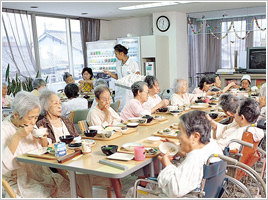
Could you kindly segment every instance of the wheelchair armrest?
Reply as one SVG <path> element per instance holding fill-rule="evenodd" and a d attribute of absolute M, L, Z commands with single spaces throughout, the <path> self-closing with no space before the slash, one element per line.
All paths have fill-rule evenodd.
<path fill-rule="evenodd" d="M 229 143 L 235 142 L 240 144 L 244 146 L 246 146 L 250 148 L 253 148 L 253 144 L 246 142 L 242 140 L 234 139 L 233 139 L 229 141 L 228 140 L 227 147 L 231 144 Z"/>

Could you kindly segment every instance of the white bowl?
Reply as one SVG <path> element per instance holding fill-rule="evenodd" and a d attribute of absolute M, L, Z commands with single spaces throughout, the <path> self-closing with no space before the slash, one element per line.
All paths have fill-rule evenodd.
<path fill-rule="evenodd" d="M 98 131 L 103 129 L 102 126 L 91 126 L 87 128 L 90 130 L 98 130 Z"/>
<path fill-rule="evenodd" d="M 128 123 L 127 126 L 130 127 L 136 127 L 140 124 L 138 123 Z"/>
<path fill-rule="evenodd" d="M 98 131 L 98 134 L 103 138 L 109 138 L 113 135 L 114 131 L 110 130 L 102 130 Z"/>
<path fill-rule="evenodd" d="M 159 145 L 159 149 L 162 153 L 166 154 L 169 150 L 169 155 L 172 157 L 176 155 L 178 152 L 178 146 L 176 144 L 169 142 L 164 142 Z"/>
<path fill-rule="evenodd" d="M 43 137 L 47 132 L 47 128 L 42 128 L 40 129 L 33 129 L 32 134 L 34 137 L 38 138 L 39 137 Z"/>
<path fill-rule="evenodd" d="M 178 106 L 167 106 L 169 112 L 170 111 L 177 110 L 178 108 Z"/>
<path fill-rule="evenodd" d="M 159 137 L 151 136 L 152 137 L 148 137 L 147 140 L 153 143 L 155 143 L 161 140 L 163 138 Z"/>
<path fill-rule="evenodd" d="M 143 119 L 140 117 L 135 117 L 133 118 L 129 118 L 129 121 L 134 122 L 132 123 L 139 122 L 139 120 Z"/>
<path fill-rule="evenodd" d="M 137 146 L 143 146 L 143 144 L 139 143 L 126 143 L 122 145 L 123 148 L 128 151 L 134 151 L 134 148 Z"/>

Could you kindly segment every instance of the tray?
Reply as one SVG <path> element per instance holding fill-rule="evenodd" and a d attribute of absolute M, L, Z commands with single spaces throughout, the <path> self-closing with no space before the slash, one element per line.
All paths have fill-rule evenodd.
<path fill-rule="evenodd" d="M 158 156 L 161 152 L 160 153 L 159 149 L 156 148 L 157 152 L 158 153 L 152 154 L 147 154 L 146 152 L 145 156 L 146 158 L 150 158 Z M 126 150 L 122 147 L 121 147 L 116 151 L 122 153 L 134 154 L 134 151 L 130 151 Z"/>
<path fill-rule="evenodd" d="M 126 131 L 121 131 L 123 135 L 126 135 L 137 131 L 137 128 L 128 128 L 128 130 Z"/>
<path fill-rule="evenodd" d="M 150 123 L 143 124 L 139 123 L 139 126 L 150 126 L 154 125 L 158 123 L 158 120 L 153 119 Z M 126 122 L 122 122 L 125 124 L 132 123 L 129 121 L 124 121 Z"/>
<path fill-rule="evenodd" d="M 54 157 L 56 156 L 48 153 L 40 155 L 33 154 L 29 153 L 33 151 L 31 151 L 26 153 L 27 156 L 46 159 L 52 160 L 56 160 L 60 158 L 63 158 L 68 155 L 75 152 L 74 150 L 67 149 L 66 154 L 65 156 L 58 157 Z"/>
<path fill-rule="evenodd" d="M 161 119 L 157 118 L 154 119 L 157 120 L 159 122 L 165 121 L 169 119 L 166 117 L 165 117 Z M 154 117 L 155 117 L 155 116 L 154 115 Z"/>
<path fill-rule="evenodd" d="M 177 138 L 177 135 L 166 135 L 159 133 L 158 132 L 158 131 L 152 134 L 155 136 L 157 136 L 167 138 Z M 179 130 L 177 129 L 172 129 L 171 127 L 171 130 L 175 131 L 175 132 Z"/>
<path fill-rule="evenodd" d="M 147 138 L 140 140 L 135 142 L 138 143 L 144 144 L 143 145 L 145 148 L 147 147 L 156 148 L 158 149 L 159 145 L 164 141 L 161 141 L 161 140 L 154 143 L 151 142 L 147 140 Z"/>
<path fill-rule="evenodd" d="M 193 105 L 189 108 L 194 109 L 198 109 L 203 110 L 208 108 L 208 106 L 197 105 Z"/>
<path fill-rule="evenodd" d="M 88 137 L 84 135 L 81 135 L 82 139 L 91 139 L 105 141 L 109 141 L 117 138 L 122 136 L 121 132 L 116 132 L 109 138 L 103 138 L 97 135 L 94 137 Z"/>

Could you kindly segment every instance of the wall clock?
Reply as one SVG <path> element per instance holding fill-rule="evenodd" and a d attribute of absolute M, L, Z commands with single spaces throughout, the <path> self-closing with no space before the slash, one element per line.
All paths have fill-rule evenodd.
<path fill-rule="evenodd" d="M 170 22 L 168 18 L 165 16 L 160 16 L 156 21 L 156 25 L 159 30 L 163 32 L 167 31 L 168 30 L 170 26 Z"/>

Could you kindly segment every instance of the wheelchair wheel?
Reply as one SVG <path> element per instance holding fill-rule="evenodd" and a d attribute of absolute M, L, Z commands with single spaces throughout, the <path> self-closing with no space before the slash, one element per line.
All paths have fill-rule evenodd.
<path fill-rule="evenodd" d="M 240 182 L 234 178 L 226 175 L 229 181 L 229 184 L 222 196 L 221 198 L 253 198 L 246 186 L 244 185 Z"/>

